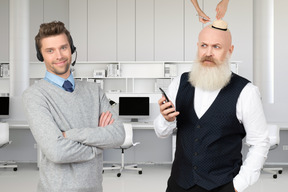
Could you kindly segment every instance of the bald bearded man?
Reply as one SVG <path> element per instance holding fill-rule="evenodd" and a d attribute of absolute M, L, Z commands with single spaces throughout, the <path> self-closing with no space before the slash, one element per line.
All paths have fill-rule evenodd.
<path fill-rule="evenodd" d="M 160 113 L 154 122 L 155 131 L 158 137 L 163 138 L 167 137 L 175 131 L 177 136 L 175 157 L 173 163 L 170 177 L 168 181 L 166 192 L 232 192 L 236 191 L 241 192 L 249 186 L 253 184 L 258 180 L 261 169 L 266 159 L 269 148 L 269 143 L 267 126 L 258 88 L 246 79 L 238 75 L 231 72 L 229 60 L 234 49 L 231 34 L 227 27 L 227 23 L 219 19 L 211 25 L 207 26 L 200 32 L 197 45 L 198 49 L 197 61 L 193 66 L 191 71 L 183 74 L 179 77 L 174 79 L 166 92 L 171 102 L 165 102 L 165 97 L 159 98 Z M 247 156 L 242 164 L 242 140 L 245 136 L 249 149 Z"/>

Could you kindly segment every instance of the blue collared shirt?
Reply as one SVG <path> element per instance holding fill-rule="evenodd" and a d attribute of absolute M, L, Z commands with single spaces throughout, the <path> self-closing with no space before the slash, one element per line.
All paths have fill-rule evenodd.
<path fill-rule="evenodd" d="M 70 75 L 67 79 L 65 79 L 49 72 L 47 70 L 44 78 L 44 80 L 45 80 L 54 85 L 59 87 L 64 90 L 64 88 L 62 86 L 65 80 L 68 80 L 72 83 L 73 87 L 73 91 L 75 88 L 75 84 L 74 79 L 72 73 Z"/>

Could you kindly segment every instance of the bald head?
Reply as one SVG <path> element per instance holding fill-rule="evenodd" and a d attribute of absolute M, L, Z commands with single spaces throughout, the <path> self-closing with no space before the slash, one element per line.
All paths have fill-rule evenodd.
<path fill-rule="evenodd" d="M 202 40 L 210 40 L 217 41 L 222 44 L 229 46 L 232 46 L 232 38 L 230 30 L 227 29 L 226 31 L 220 29 L 214 28 L 213 29 L 212 25 L 209 25 L 202 29 L 202 30 L 199 34 L 199 39 L 198 37 L 199 43 Z"/>
<path fill-rule="evenodd" d="M 203 28 L 199 34 L 198 41 L 197 46 L 198 44 L 198 58 L 199 60 L 203 60 L 203 65 L 210 66 L 214 66 L 216 65 L 216 61 L 222 62 L 232 54 L 234 47 L 232 44 L 232 39 L 230 31 L 226 28 L 224 31 L 222 28 L 218 28 L 211 25 L 209 25 L 204 28 Z"/>

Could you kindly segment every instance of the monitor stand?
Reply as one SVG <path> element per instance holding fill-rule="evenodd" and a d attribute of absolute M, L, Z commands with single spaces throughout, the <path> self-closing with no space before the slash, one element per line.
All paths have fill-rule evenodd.
<path fill-rule="evenodd" d="M 138 122 L 138 118 L 131 118 L 131 122 Z"/>

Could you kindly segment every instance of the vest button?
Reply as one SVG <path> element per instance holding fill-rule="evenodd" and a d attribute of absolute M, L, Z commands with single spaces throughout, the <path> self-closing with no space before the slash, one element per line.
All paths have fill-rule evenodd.
<path fill-rule="evenodd" d="M 196 152 L 195 151 L 194 156 L 197 156 L 199 154 Z"/>
<path fill-rule="evenodd" d="M 195 171 L 197 168 L 197 166 L 192 167 L 194 168 Z"/>
<path fill-rule="evenodd" d="M 193 141 L 198 142 L 199 139 L 197 138 Z"/>
<path fill-rule="evenodd" d="M 202 126 L 198 125 L 197 124 L 197 128 L 200 128 Z"/>

